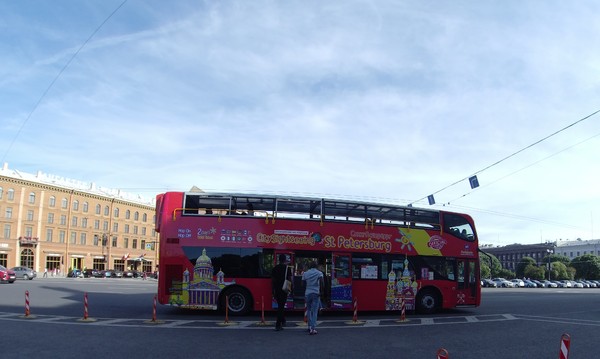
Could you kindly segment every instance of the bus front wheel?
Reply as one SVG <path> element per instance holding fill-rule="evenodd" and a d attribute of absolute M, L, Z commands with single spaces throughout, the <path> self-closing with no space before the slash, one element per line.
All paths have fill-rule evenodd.
<path fill-rule="evenodd" d="M 423 289 L 418 292 L 417 297 L 416 308 L 419 313 L 426 314 L 431 314 L 436 312 L 441 303 L 441 299 L 439 294 L 435 291 L 431 289 Z"/>
<path fill-rule="evenodd" d="M 228 313 L 234 316 L 239 316 L 247 314 L 251 310 L 252 304 L 251 297 L 247 290 L 237 287 L 239 288 L 232 288 L 226 291 L 222 297 L 222 305 L 221 307 L 224 312 L 227 306 Z"/>

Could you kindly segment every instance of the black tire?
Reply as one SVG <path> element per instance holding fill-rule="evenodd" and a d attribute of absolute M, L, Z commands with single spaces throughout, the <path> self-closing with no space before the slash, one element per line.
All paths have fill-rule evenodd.
<path fill-rule="evenodd" d="M 26 274 L 24 274 L 23 277 L 24 280 L 28 280 L 29 278 L 30 277 Z"/>
<path fill-rule="evenodd" d="M 246 289 L 239 287 L 235 287 L 227 290 L 221 297 L 221 304 L 220 308 L 224 313 L 226 305 L 228 309 L 228 314 L 235 316 L 242 316 L 247 314 L 251 311 L 252 307 L 252 301 L 250 293 Z"/>
<path fill-rule="evenodd" d="M 417 292 L 416 303 L 417 311 L 422 314 L 432 314 L 436 312 L 439 308 L 441 304 L 441 298 L 439 294 L 435 290 L 431 289 L 423 289 Z"/>

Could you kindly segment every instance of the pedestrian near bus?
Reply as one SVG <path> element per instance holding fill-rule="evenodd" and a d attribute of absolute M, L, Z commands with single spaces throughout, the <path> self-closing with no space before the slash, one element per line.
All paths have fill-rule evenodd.
<path fill-rule="evenodd" d="M 272 292 L 277 304 L 277 318 L 275 328 L 276 332 L 282 330 L 286 322 L 284 310 L 287 301 L 288 293 L 282 289 L 285 279 L 290 280 L 290 274 L 287 269 L 287 256 L 284 254 L 280 254 L 278 258 L 280 262 L 272 269 Z"/>
<path fill-rule="evenodd" d="M 311 335 L 317 334 L 316 326 L 317 322 L 317 317 L 321 301 L 321 293 L 323 293 L 324 283 L 323 273 L 317 269 L 317 261 L 312 261 L 309 265 L 309 270 L 305 271 L 302 276 L 302 280 L 305 287 L 305 297 L 307 312 L 307 316 L 309 331 Z"/>

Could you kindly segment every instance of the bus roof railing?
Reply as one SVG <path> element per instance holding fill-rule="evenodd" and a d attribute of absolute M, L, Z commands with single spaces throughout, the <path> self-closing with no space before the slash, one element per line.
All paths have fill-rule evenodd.
<path fill-rule="evenodd" d="M 245 215 L 250 214 L 268 217 L 271 216 L 273 221 L 277 218 L 294 218 L 319 220 L 360 221 L 371 224 L 378 223 L 412 227 L 422 227 L 434 229 L 440 229 L 439 211 L 405 206 L 343 200 L 304 197 L 257 195 L 249 194 L 205 193 L 189 192 L 184 195 L 184 206 L 174 211 L 173 216 L 175 220 L 176 211 L 181 211 L 183 215 L 202 215 L 206 214 L 219 215 Z"/>

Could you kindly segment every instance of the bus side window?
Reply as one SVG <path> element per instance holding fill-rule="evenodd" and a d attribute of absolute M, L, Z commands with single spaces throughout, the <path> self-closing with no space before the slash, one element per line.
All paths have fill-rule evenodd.
<path fill-rule="evenodd" d="M 447 278 L 450 280 L 455 280 L 455 262 L 452 260 L 448 260 L 446 263 L 446 268 Z"/>

